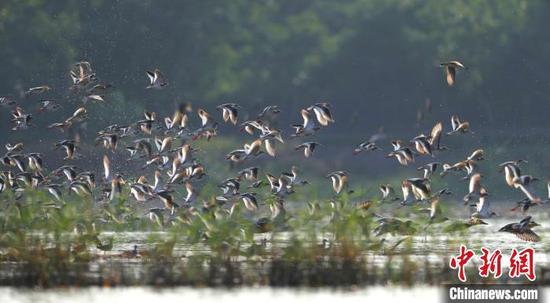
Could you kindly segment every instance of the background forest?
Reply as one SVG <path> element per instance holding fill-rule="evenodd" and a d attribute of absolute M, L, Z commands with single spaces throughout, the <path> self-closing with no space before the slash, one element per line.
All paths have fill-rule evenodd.
<path fill-rule="evenodd" d="M 21 92 L 33 86 L 50 85 L 54 90 L 40 97 L 58 100 L 64 107 L 57 112 L 44 115 L 35 113 L 34 128 L 19 132 L 11 132 L 10 109 L 0 108 L 0 144 L 21 141 L 39 151 L 51 153 L 50 143 L 67 136 L 44 126 L 70 115 L 81 101 L 71 99 L 67 91 L 71 84 L 68 71 L 76 61 L 89 60 L 101 80 L 114 86 L 105 98 L 107 102 L 89 109 L 90 118 L 82 137 L 92 150 L 96 131 L 114 123 L 130 123 L 142 118 L 143 110 L 157 111 L 161 116 L 170 115 L 178 103 L 185 102 L 207 109 L 222 121 L 214 106 L 227 102 L 238 102 L 242 107 L 240 121 L 256 115 L 265 105 L 278 104 L 282 110 L 278 125 L 289 143 L 276 163 L 296 163 L 309 177 L 347 168 L 354 186 L 376 185 L 383 180 L 398 180 L 415 173 L 415 168 L 431 159 L 422 158 L 412 167 L 400 168 L 395 160 L 384 160 L 384 154 L 390 149 L 389 140 L 397 138 L 407 140 L 422 132 L 427 133 L 438 120 L 450 129 L 450 115 L 457 114 L 470 122 L 474 135 L 442 138 L 452 150 L 441 155 L 442 159 L 451 163 L 464 159 L 474 149 L 485 148 L 487 161 L 483 163 L 489 189 L 495 196 L 510 199 L 520 198 L 521 194 L 505 189 L 504 181 L 496 169 L 496 163 L 523 157 L 531 161 L 526 167 L 530 173 L 543 178 L 549 175 L 550 125 L 550 55 L 550 1 L 476 1 L 351 0 L 343 1 L 321 0 L 198 1 L 26 0 L 3 0 L 0 4 L 0 96 L 10 96 L 30 111 L 38 106 L 37 100 L 20 99 Z M 313 158 L 304 160 L 302 154 L 292 149 L 301 140 L 290 139 L 291 123 L 300 122 L 299 109 L 322 100 L 331 102 L 336 123 L 321 131 L 315 140 L 324 143 Z M 223 126 L 219 137 L 213 140 L 211 151 L 203 156 L 220 160 L 207 166 L 215 179 L 217 169 L 230 170 L 222 155 L 250 140 L 233 127 Z M 379 143 L 383 151 L 352 157 L 353 147 L 383 129 L 388 141 Z M 457 75 L 457 84 L 448 88 L 439 62 L 458 59 L 470 68 Z M 145 70 L 161 68 L 170 85 L 162 91 L 146 90 L 147 80 Z M 58 153 L 45 164 L 53 169 L 61 162 L 62 153 Z M 259 161 L 275 170 L 284 170 L 267 157 Z M 99 165 L 91 159 L 88 166 Z M 32 145 L 44 141 L 44 146 Z"/>

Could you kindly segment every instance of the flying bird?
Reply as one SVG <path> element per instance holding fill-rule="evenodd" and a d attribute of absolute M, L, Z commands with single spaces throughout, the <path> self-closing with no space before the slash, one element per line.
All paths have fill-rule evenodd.
<path fill-rule="evenodd" d="M 237 124 L 238 110 L 240 107 L 238 104 L 234 103 L 225 103 L 218 106 L 216 108 L 222 111 L 222 117 L 224 122 L 230 122 L 234 125 L 236 125 Z"/>
<path fill-rule="evenodd" d="M 376 144 L 375 142 L 366 141 L 361 143 L 353 150 L 353 154 L 356 155 L 364 151 L 373 151 L 379 149 L 380 149 Z"/>
<path fill-rule="evenodd" d="M 321 144 L 317 142 L 305 142 L 295 147 L 295 150 L 298 150 L 303 149 L 304 151 L 304 155 L 307 159 L 308 158 L 313 155 L 314 150 L 318 147 L 316 146 L 320 146 Z"/>
<path fill-rule="evenodd" d="M 533 242 L 538 242 L 542 239 L 530 228 L 537 226 L 539 226 L 539 224 L 533 221 L 531 216 L 527 216 L 518 223 L 511 223 L 506 225 L 499 230 L 499 232 L 506 232 L 514 234 L 515 236 L 524 241 Z"/>
<path fill-rule="evenodd" d="M 43 86 L 32 87 L 28 89 L 28 90 L 24 92 L 24 95 L 27 97 L 44 93 L 49 91 L 53 89 L 50 86 L 46 85 L 41 85 Z"/>
<path fill-rule="evenodd" d="M 458 133 L 473 133 L 470 129 L 470 123 L 466 121 L 461 121 L 457 115 L 452 115 L 451 120 L 452 131 L 447 133 L 447 135 L 452 135 Z"/>
<path fill-rule="evenodd" d="M 459 69 L 466 69 L 466 68 L 461 62 L 454 60 L 452 61 L 451 61 L 440 63 L 440 66 L 444 68 L 445 71 L 447 84 L 450 86 L 453 86 L 455 82 L 456 75 L 456 71 Z"/>
<path fill-rule="evenodd" d="M 146 71 L 146 73 L 149 79 L 149 85 L 145 88 L 150 89 L 161 89 L 168 85 L 168 83 L 165 78 L 161 72 L 158 68 L 153 71 Z"/>

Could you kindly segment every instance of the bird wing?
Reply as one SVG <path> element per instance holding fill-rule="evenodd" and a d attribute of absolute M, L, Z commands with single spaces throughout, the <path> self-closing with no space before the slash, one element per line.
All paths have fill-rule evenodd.
<path fill-rule="evenodd" d="M 402 191 L 404 203 L 406 201 L 408 201 L 410 194 L 410 183 L 406 181 L 403 181 L 402 186 Z"/>
<path fill-rule="evenodd" d="M 270 156 L 275 157 L 276 153 L 275 147 L 273 142 L 271 142 L 272 140 L 267 139 L 266 141 L 265 139 L 265 147 L 267 152 Z"/>
<path fill-rule="evenodd" d="M 75 146 L 71 144 L 72 145 L 66 145 L 64 146 L 66 151 L 67 157 L 67 159 L 73 159 L 74 156 Z"/>
<path fill-rule="evenodd" d="M 224 122 L 225 122 L 229 121 L 230 117 L 230 112 L 228 108 L 224 107 L 222 109 L 222 115 Z"/>
<path fill-rule="evenodd" d="M 519 227 L 522 229 L 526 229 L 531 221 L 532 217 L 530 216 L 528 216 L 524 218 L 519 222 Z"/>
<path fill-rule="evenodd" d="M 228 109 L 229 115 L 229 119 L 232 123 L 232 124 L 236 125 L 237 123 L 238 110 L 235 108 L 230 108 Z"/>
<path fill-rule="evenodd" d="M 157 68 L 158 69 L 155 69 L 154 73 L 155 77 L 155 81 L 164 82 L 165 82 L 165 78 L 161 71 Z"/>
<path fill-rule="evenodd" d="M 245 144 L 244 149 L 245 147 L 246 154 L 248 155 L 253 154 L 251 155 L 256 155 L 259 150 L 260 150 L 262 142 L 260 139 L 258 139 L 254 141 L 249 145 Z"/>
<path fill-rule="evenodd" d="M 313 107 L 313 110 L 319 123 L 324 126 L 326 126 L 329 124 L 329 120 L 326 115 L 321 108 L 315 107 Z"/>
<path fill-rule="evenodd" d="M 451 123 L 453 131 L 455 131 L 457 129 L 461 122 L 460 121 L 460 120 L 457 115 L 453 115 L 451 118 Z"/>
<path fill-rule="evenodd" d="M 430 218 L 434 218 L 436 215 L 440 215 L 442 213 L 441 209 L 439 205 L 439 200 L 437 197 L 432 199 L 430 213 Z"/>
<path fill-rule="evenodd" d="M 302 111 L 301 116 L 302 114 L 303 121 L 303 125 L 302 123 L 303 128 L 307 128 L 309 124 L 310 122 L 311 124 L 311 121 L 309 117 L 309 115 L 307 111 Z"/>
<path fill-rule="evenodd" d="M 155 73 L 148 71 L 146 71 L 146 73 L 149 79 L 151 85 L 154 84 L 156 78 Z"/>
<path fill-rule="evenodd" d="M 105 180 L 109 181 L 111 177 L 110 168 L 110 161 L 106 154 L 105 156 L 104 154 L 103 160 L 104 174 Z"/>
<path fill-rule="evenodd" d="M 540 202 L 540 198 L 539 198 L 526 186 L 522 184 L 517 184 L 518 188 L 525 194 L 530 201 L 535 202 Z"/>
<path fill-rule="evenodd" d="M 336 175 L 331 175 L 330 178 L 331 178 L 333 190 L 337 193 L 339 193 L 340 183 L 339 177 L 338 179 Z"/>
<path fill-rule="evenodd" d="M 277 179 L 273 176 L 269 174 L 266 174 L 267 179 L 270 184 L 270 186 L 272 189 L 278 186 Z"/>
<path fill-rule="evenodd" d="M 175 111 L 170 123 L 170 128 L 172 128 L 177 125 L 182 123 L 183 121 L 183 114 L 182 112 L 178 110 L 179 111 Z"/>
<path fill-rule="evenodd" d="M 476 203 L 476 211 L 480 214 L 488 212 L 489 208 L 489 202 L 487 201 L 485 201 L 485 197 L 480 197 L 478 203 Z"/>
<path fill-rule="evenodd" d="M 160 151 L 163 152 L 167 150 L 171 145 L 173 139 L 171 139 L 173 138 L 169 136 L 165 138 L 162 141 L 161 147 Z"/>
<path fill-rule="evenodd" d="M 448 65 L 445 67 L 446 75 L 446 79 L 449 86 L 453 86 L 455 81 L 455 77 L 456 69 L 453 67 Z"/>
<path fill-rule="evenodd" d="M 202 126 L 204 127 L 208 123 L 209 119 L 209 114 L 205 111 L 201 109 L 200 111 L 199 109 L 199 114 L 201 121 Z"/>
<path fill-rule="evenodd" d="M 379 189 L 382 193 L 382 195 L 383 199 L 387 198 L 389 195 L 389 191 L 388 187 L 384 186 L 385 185 L 380 185 Z"/>
<path fill-rule="evenodd" d="M 530 242 L 538 242 L 541 240 L 539 236 L 533 231 L 530 229 L 526 229 L 526 230 L 519 232 L 514 233 L 519 239 Z"/>
<path fill-rule="evenodd" d="M 414 162 L 414 156 L 410 149 L 408 148 L 404 148 L 402 151 L 402 155 L 404 156 L 407 163 L 408 165 L 408 162 Z"/>
<path fill-rule="evenodd" d="M 312 155 L 313 149 L 314 149 L 313 146 L 309 145 L 305 147 L 304 152 L 305 157 L 308 158 Z"/>
<path fill-rule="evenodd" d="M 464 69 L 465 67 L 460 61 L 455 60 L 448 62 L 456 66 L 457 67 L 462 68 Z"/>
<path fill-rule="evenodd" d="M 161 138 L 155 137 L 154 140 L 155 145 L 158 151 L 160 151 L 162 147 L 162 144 L 163 140 Z"/>
<path fill-rule="evenodd" d="M 512 168 L 508 166 L 504 166 L 505 178 L 506 182 L 508 186 L 513 187 L 514 185 L 514 176 Z"/>
<path fill-rule="evenodd" d="M 192 184 L 187 182 L 185 185 L 186 190 L 187 194 L 185 200 L 187 202 L 192 202 L 190 201 L 193 196 L 193 188 Z"/>
<path fill-rule="evenodd" d="M 439 122 L 435 124 L 431 131 L 430 139 L 429 142 L 431 145 L 431 146 L 436 148 L 437 150 L 440 146 L 440 142 L 441 134 L 443 129 L 443 125 L 442 122 Z"/>
<path fill-rule="evenodd" d="M 473 193 L 477 191 L 479 189 L 481 182 L 481 175 L 478 173 L 475 174 L 471 176 L 473 177 L 470 178 L 469 187 L 469 193 Z"/>
<path fill-rule="evenodd" d="M 83 64 L 79 64 L 79 80 L 83 80 L 86 76 L 86 73 L 84 69 L 84 65 Z"/>

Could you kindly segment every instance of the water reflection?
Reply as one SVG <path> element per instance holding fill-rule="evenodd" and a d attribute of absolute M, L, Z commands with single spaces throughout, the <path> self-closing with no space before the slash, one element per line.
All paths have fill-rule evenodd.
<path fill-rule="evenodd" d="M 258 288 L 243 288 L 231 290 L 225 289 L 211 289 L 207 288 L 199 289 L 186 287 L 163 289 L 143 287 L 120 288 L 108 289 L 94 287 L 82 289 L 66 289 L 36 290 L 9 288 L 0 288 L 0 302 L 7 303 L 15 302 L 30 303 L 40 302 L 51 303 L 71 303 L 84 302 L 91 303 L 120 302 L 129 301 L 133 303 L 146 302 L 217 302 L 244 302 L 259 301 L 263 303 L 298 302 L 323 302 L 334 300 L 341 302 L 368 302 L 383 297 L 393 301 L 420 302 L 424 303 L 436 301 L 441 294 L 440 289 L 433 287 L 423 287 L 405 288 L 386 286 L 388 287 L 373 287 L 351 290 L 338 290 L 325 288 L 317 289 Z"/>

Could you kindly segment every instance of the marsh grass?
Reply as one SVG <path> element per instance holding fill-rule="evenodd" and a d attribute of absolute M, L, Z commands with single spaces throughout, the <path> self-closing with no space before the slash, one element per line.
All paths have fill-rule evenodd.
<path fill-rule="evenodd" d="M 176 286 L 180 285 L 229 287 L 248 285 L 289 286 L 334 286 L 345 287 L 380 284 L 396 284 L 408 286 L 418 284 L 438 284 L 456 279 L 455 274 L 448 269 L 446 256 L 438 256 L 439 260 L 417 256 L 419 248 L 414 242 L 422 233 L 422 221 L 414 222 L 416 238 L 404 235 L 374 237 L 375 218 L 372 209 L 358 209 L 347 194 L 335 200 L 332 207 L 325 203 L 314 214 L 304 207 L 295 206 L 283 224 L 274 225 L 271 232 L 259 233 L 255 221 L 259 215 L 254 216 L 244 208 L 237 208 L 232 215 L 215 215 L 214 210 L 203 211 L 183 221 L 167 215 L 162 226 L 152 223 L 144 214 L 144 205 L 129 204 L 123 199 L 116 203 L 99 203 L 71 196 L 64 201 L 53 201 L 45 193 L 38 191 L 26 191 L 24 196 L 17 200 L 9 192 L 1 196 L 0 227 L 0 284 L 15 286 L 75 286 L 98 285 L 102 286 L 135 285 Z M 445 240 L 450 248 L 460 243 L 466 243 L 467 239 L 458 234 L 451 240 Z M 143 240 L 137 241 L 121 236 L 129 232 L 144 236 Z M 138 247 L 136 255 L 131 251 L 134 245 Z M 266 198 L 266 205 L 274 202 Z"/>

